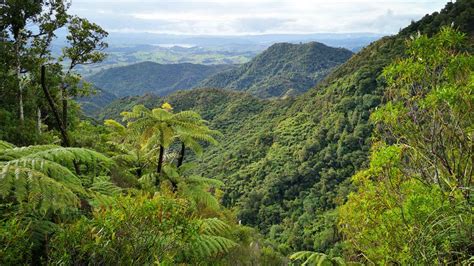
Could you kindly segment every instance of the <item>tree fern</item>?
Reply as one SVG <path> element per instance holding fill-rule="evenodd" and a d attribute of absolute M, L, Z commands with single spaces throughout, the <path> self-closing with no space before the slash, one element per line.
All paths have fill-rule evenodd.
<path fill-rule="evenodd" d="M 178 167 L 183 161 L 185 148 L 188 147 L 198 155 L 202 153 L 202 148 L 198 142 L 205 142 L 217 144 L 214 136 L 219 135 L 219 132 L 208 128 L 205 121 L 197 113 L 190 111 L 185 111 L 174 114 L 171 107 L 163 108 L 157 108 L 150 110 L 142 105 L 138 105 L 133 108 L 131 112 L 122 112 L 123 120 L 127 122 L 127 131 L 130 138 L 134 141 L 139 141 L 144 149 L 157 151 L 157 173 L 161 174 L 164 161 L 164 157 L 165 149 L 167 149 L 177 140 L 181 141 L 182 147 L 178 161 Z M 108 121 L 107 124 L 115 128 L 120 132 L 124 129 L 115 122 Z"/>
<path fill-rule="evenodd" d="M 37 172 L 47 176 L 59 182 L 63 183 L 76 192 L 83 193 L 84 191 L 82 188 L 81 180 L 67 168 L 53 161 L 46 160 L 41 158 L 30 158 L 27 155 L 26 157 L 5 162 L 0 162 L 0 178 L 4 178 L 7 173 L 14 171 L 28 171 L 29 173 L 33 173 Z M 13 167 L 16 169 L 9 169 Z M 15 170 L 18 168 L 19 170 Z"/>

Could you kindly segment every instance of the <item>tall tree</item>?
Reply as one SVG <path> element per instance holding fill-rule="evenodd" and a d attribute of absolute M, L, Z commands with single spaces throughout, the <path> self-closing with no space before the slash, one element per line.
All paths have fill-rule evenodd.
<path fill-rule="evenodd" d="M 12 65 L 15 69 L 16 80 L 18 92 L 19 120 L 23 123 L 25 118 L 24 99 L 25 82 L 27 78 L 25 75 L 33 70 L 34 66 L 35 56 L 40 58 L 47 54 L 47 50 L 54 36 L 54 31 L 64 26 L 67 20 L 66 10 L 68 9 L 69 5 L 67 1 L 47 0 L 40 1 L 28 0 L 24 1 L 14 0 L 7 0 L 0 6 L 1 20 L 0 30 L 5 33 L 3 41 L 14 43 L 11 47 L 14 61 Z"/>
<path fill-rule="evenodd" d="M 68 101 L 69 97 L 88 92 L 88 84 L 84 82 L 78 86 L 81 80 L 81 76 L 74 72 L 74 68 L 80 65 L 85 65 L 100 62 L 105 58 L 105 54 L 101 52 L 108 46 L 103 39 L 109 34 L 98 25 L 85 19 L 74 16 L 69 19 L 68 26 L 69 33 L 66 38 L 69 45 L 63 49 L 63 54 L 59 59 L 60 63 L 65 60 L 68 62 L 67 70 L 62 73 L 60 87 L 62 102 L 62 120 L 63 126 L 66 130 L 68 126 Z"/>

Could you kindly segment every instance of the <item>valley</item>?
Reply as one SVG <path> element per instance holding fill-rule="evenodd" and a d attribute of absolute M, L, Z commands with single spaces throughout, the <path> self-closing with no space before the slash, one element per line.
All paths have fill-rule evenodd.
<path fill-rule="evenodd" d="M 98 48 L 106 35 L 98 25 L 69 19 L 69 41 L 63 50 L 65 60 L 55 58 L 48 37 L 25 36 L 36 45 L 31 48 L 14 37 L 14 21 L 4 31 L 1 69 L 0 127 L 0 264 L 51 264 L 276 265 L 470 265 L 474 254 L 472 200 L 474 169 L 473 131 L 474 3 L 468 0 L 457 0 L 406 25 L 395 34 L 360 33 L 264 34 L 233 36 L 198 36 L 148 33 L 112 34 L 108 50 Z M 72 41 L 81 38 L 80 45 Z"/>

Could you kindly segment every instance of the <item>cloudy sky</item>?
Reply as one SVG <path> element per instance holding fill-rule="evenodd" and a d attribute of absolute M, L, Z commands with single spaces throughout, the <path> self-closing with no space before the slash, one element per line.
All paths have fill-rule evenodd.
<path fill-rule="evenodd" d="M 189 0 L 185 1 L 175 0 L 72 0 L 71 12 L 86 17 L 99 24 L 110 32 L 144 32 L 193 35 L 236 35 L 259 34 L 288 33 L 343 33 L 366 32 L 389 34 L 396 33 L 401 28 L 409 24 L 411 20 L 418 20 L 426 14 L 438 11 L 444 6 L 447 0 L 319 0 Z"/>

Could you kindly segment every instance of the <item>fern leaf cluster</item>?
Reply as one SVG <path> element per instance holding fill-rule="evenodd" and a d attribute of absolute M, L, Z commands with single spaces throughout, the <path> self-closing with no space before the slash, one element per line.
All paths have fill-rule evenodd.
<path fill-rule="evenodd" d="M 200 115 L 192 111 L 184 111 L 174 114 L 169 110 L 158 108 L 151 110 L 142 105 L 136 105 L 131 112 L 122 112 L 123 120 L 127 122 L 128 136 L 133 140 L 139 140 L 144 147 L 151 148 L 161 145 L 167 148 L 176 140 L 183 142 L 196 153 L 200 154 L 203 151 L 198 142 L 207 142 L 213 144 L 218 143 L 214 136 L 222 135 L 217 131 L 209 129 L 206 124 L 207 122 L 200 117 Z M 115 121 L 108 120 L 104 123 L 110 127 L 116 129 L 116 132 L 123 132 L 123 128 Z"/>
<path fill-rule="evenodd" d="M 347 265 L 344 260 L 340 257 L 331 257 L 323 253 L 310 251 L 300 251 L 291 255 L 289 259 L 294 260 L 302 261 L 302 265 L 314 266 L 331 265 L 338 265 L 343 266 Z"/>
<path fill-rule="evenodd" d="M 220 254 L 224 254 L 228 252 L 238 244 L 229 237 L 231 232 L 231 227 L 223 221 L 216 218 L 200 219 L 199 221 L 200 223 L 200 233 L 198 237 L 192 242 L 190 248 L 186 254 L 188 257 L 199 258 L 207 258 L 215 256 Z"/>
<path fill-rule="evenodd" d="M 89 197 L 88 192 L 84 186 L 85 178 L 74 173 L 74 163 L 78 164 L 86 174 L 95 175 L 104 171 L 113 163 L 109 158 L 95 151 L 81 148 L 65 148 L 54 145 L 46 145 L 22 147 L 18 148 L 3 142 L 0 151 L 0 197 L 7 201 L 25 208 L 38 210 L 44 213 L 49 211 L 58 212 L 64 212 L 69 209 L 75 209 L 79 207 L 81 198 Z M 106 178 L 100 177 L 92 184 L 91 191 L 108 194 L 118 190 Z"/>

